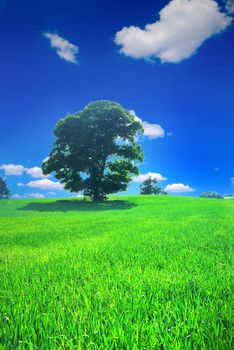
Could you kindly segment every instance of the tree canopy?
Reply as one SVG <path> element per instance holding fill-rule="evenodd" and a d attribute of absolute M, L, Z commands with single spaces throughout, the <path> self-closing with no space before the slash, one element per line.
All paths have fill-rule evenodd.
<path fill-rule="evenodd" d="M 116 102 L 101 100 L 89 104 L 82 110 L 59 121 L 55 128 L 54 133 L 56 138 L 49 156 L 42 164 L 43 174 L 55 173 L 55 177 L 63 184 L 65 189 L 74 192 L 78 192 L 82 191 L 85 196 L 89 196 L 96 200 L 105 199 L 108 194 L 126 190 L 127 186 L 133 175 L 137 175 L 139 171 L 134 161 L 143 161 L 143 153 L 140 147 L 135 141 L 137 134 L 143 132 L 142 126 L 129 111 Z"/>
<path fill-rule="evenodd" d="M 224 198 L 222 195 L 217 193 L 213 191 L 209 191 L 211 192 L 203 192 L 200 196 L 200 197 L 207 198 L 216 198 L 220 199 Z"/>
<path fill-rule="evenodd" d="M 167 194 L 166 192 L 162 190 L 162 189 L 158 184 L 158 183 L 157 179 L 149 177 L 149 178 L 144 181 L 143 182 L 140 186 L 140 193 L 143 194 Z"/>
<path fill-rule="evenodd" d="M 10 192 L 7 186 L 7 184 L 5 180 L 1 177 L 0 178 L 0 199 L 9 199 L 10 196 Z"/>

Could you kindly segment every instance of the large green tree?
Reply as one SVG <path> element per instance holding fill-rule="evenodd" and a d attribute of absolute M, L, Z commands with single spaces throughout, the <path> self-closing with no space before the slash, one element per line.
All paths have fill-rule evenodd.
<path fill-rule="evenodd" d="M 7 184 L 5 180 L 1 177 L 0 178 L 0 199 L 9 199 L 10 196 L 10 192 L 7 186 Z"/>
<path fill-rule="evenodd" d="M 138 167 L 135 165 L 135 161 L 142 161 L 143 157 L 143 153 L 140 147 L 135 141 L 137 134 L 143 132 L 141 124 L 135 120 L 133 115 L 126 109 L 116 102 L 101 100 L 89 104 L 82 110 L 59 121 L 54 131 L 56 139 L 48 159 L 43 162 L 42 167 L 44 174 L 55 173 L 55 177 L 63 184 L 65 189 L 74 192 L 82 191 L 85 196 L 89 196 L 96 200 L 105 199 L 108 194 L 126 190 L 128 184 L 133 176 L 139 173 Z"/>

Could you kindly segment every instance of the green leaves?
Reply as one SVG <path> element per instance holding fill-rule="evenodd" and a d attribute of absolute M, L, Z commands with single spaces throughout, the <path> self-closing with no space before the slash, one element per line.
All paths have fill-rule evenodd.
<path fill-rule="evenodd" d="M 10 196 L 10 192 L 7 186 L 7 184 L 5 180 L 1 177 L 0 178 L 0 199 L 9 199 Z"/>
<path fill-rule="evenodd" d="M 144 181 L 141 185 L 140 188 L 141 194 L 149 195 L 150 194 L 167 194 L 166 192 L 162 190 L 160 186 L 158 186 L 158 182 L 157 180 L 150 177 Z"/>
<path fill-rule="evenodd" d="M 58 122 L 54 131 L 56 138 L 51 152 L 48 159 L 43 163 L 42 168 L 45 175 L 55 171 L 55 177 L 65 185 L 65 189 L 75 192 L 83 191 L 85 195 L 91 196 L 94 199 L 103 199 L 108 194 L 126 190 L 128 184 L 131 179 L 132 174 L 138 174 L 138 168 L 131 163 L 136 160 L 143 161 L 143 153 L 139 145 L 135 143 L 137 134 L 143 132 L 141 124 L 135 120 L 129 111 L 116 102 L 102 100 L 90 103 L 81 111 L 62 119 Z M 118 139 L 123 141 L 119 144 Z M 109 159 L 113 159 L 112 163 Z"/>
<path fill-rule="evenodd" d="M 133 144 L 127 145 L 117 146 L 116 149 L 116 155 L 133 160 L 137 160 L 142 161 L 143 159 L 143 153 L 139 145 L 134 143 Z"/>

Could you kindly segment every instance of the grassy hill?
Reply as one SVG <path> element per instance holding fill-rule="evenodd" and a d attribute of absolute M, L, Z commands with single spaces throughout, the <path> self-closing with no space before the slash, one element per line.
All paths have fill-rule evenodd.
<path fill-rule="evenodd" d="M 189 349 L 229 350 L 233 348 L 231 333 L 232 323 L 232 304 L 234 209 L 234 201 L 183 197 L 157 196 L 128 196 L 124 197 L 113 197 L 109 202 L 98 204 L 76 200 L 55 199 L 37 200 L 0 201 L 0 270 L 1 274 L 0 295 L 1 314 L 0 349 L 51 349 L 143 349 L 168 349 L 172 350 Z"/>

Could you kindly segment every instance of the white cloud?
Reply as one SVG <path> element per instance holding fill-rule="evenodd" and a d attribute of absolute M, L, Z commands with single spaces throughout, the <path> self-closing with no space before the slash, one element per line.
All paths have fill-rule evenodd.
<path fill-rule="evenodd" d="M 205 40 L 218 33 L 226 29 L 233 19 L 220 11 L 219 7 L 216 1 L 212 0 L 172 0 L 159 12 L 160 19 L 152 24 L 147 24 L 144 29 L 135 26 L 125 27 L 115 34 L 115 43 L 122 46 L 120 52 L 126 55 L 135 58 L 142 58 L 147 59 L 158 58 L 163 62 L 177 63 L 195 54 L 197 49 L 202 45 Z"/>
<path fill-rule="evenodd" d="M 47 193 L 49 194 L 47 195 L 53 195 L 51 196 L 56 195 L 56 192 L 52 191 L 51 191 Z"/>
<path fill-rule="evenodd" d="M 39 198 L 37 199 L 45 198 L 45 196 L 43 194 L 39 193 L 30 193 L 32 194 L 28 194 L 27 197 L 30 198 Z"/>
<path fill-rule="evenodd" d="M 16 184 L 18 185 L 16 186 L 20 187 L 24 187 L 26 185 L 21 182 L 20 182 Z"/>
<path fill-rule="evenodd" d="M 171 184 L 166 186 L 164 190 L 168 192 L 176 193 L 180 193 L 191 192 L 195 191 L 194 189 L 187 185 L 185 185 L 181 183 L 176 183 L 178 184 Z"/>
<path fill-rule="evenodd" d="M 214 168 L 214 171 L 220 171 L 220 168 Z"/>
<path fill-rule="evenodd" d="M 14 194 L 14 196 L 13 194 L 11 198 L 15 199 L 19 199 L 24 198 L 22 196 L 18 194 Z"/>
<path fill-rule="evenodd" d="M 57 34 L 48 32 L 43 33 L 43 35 L 50 40 L 50 43 L 53 49 L 54 47 L 59 57 L 69 62 L 73 63 L 77 63 L 77 61 L 76 57 L 79 51 L 78 46 L 75 45 L 71 43 Z"/>
<path fill-rule="evenodd" d="M 22 175 L 25 170 L 24 166 L 20 165 L 10 164 L 2 164 L 0 167 L 0 169 L 4 170 L 6 176 L 7 175 Z"/>
<path fill-rule="evenodd" d="M 44 175 L 41 168 L 36 166 L 31 168 L 27 168 L 22 165 L 8 164 L 2 164 L 0 167 L 5 173 L 5 175 L 22 175 L 25 173 L 33 178 L 46 178 L 49 176 Z M 24 185 L 25 184 L 19 183 L 18 185 L 19 187 Z"/>
<path fill-rule="evenodd" d="M 167 178 L 158 173 L 156 173 L 148 172 L 147 174 L 143 174 L 133 177 L 133 182 L 142 182 L 148 179 L 149 178 L 156 179 L 158 181 L 163 181 L 167 180 Z"/>
<path fill-rule="evenodd" d="M 227 0 L 226 3 L 226 8 L 229 13 L 232 14 L 234 13 L 234 0 Z"/>
<path fill-rule="evenodd" d="M 160 137 L 161 138 L 165 136 L 165 132 L 161 126 L 157 124 L 152 124 L 142 120 L 142 119 L 137 116 L 136 115 L 134 110 L 131 110 L 130 113 L 134 116 L 135 120 L 141 123 L 144 130 L 144 131 L 143 135 L 149 138 L 150 139 L 155 139 Z"/>
<path fill-rule="evenodd" d="M 144 130 L 144 136 L 146 136 L 150 139 L 155 139 L 160 137 L 160 138 L 164 137 L 165 133 L 163 129 L 160 125 L 156 124 L 152 124 L 148 123 L 149 122 L 142 121 L 142 126 Z"/>
<path fill-rule="evenodd" d="M 62 190 L 64 189 L 62 184 L 61 183 L 52 181 L 48 179 L 42 179 L 40 180 L 31 181 L 26 185 L 29 187 L 34 188 L 38 188 L 48 190 Z"/>
<path fill-rule="evenodd" d="M 34 167 L 26 169 L 26 173 L 32 177 L 35 178 L 46 178 L 47 176 L 42 173 L 42 169 L 41 168 L 36 166 L 37 167 Z"/>
<path fill-rule="evenodd" d="M 234 177 L 233 178 L 232 176 L 231 181 L 234 186 Z"/>
<path fill-rule="evenodd" d="M 39 193 L 32 193 L 30 194 L 21 195 L 19 194 L 15 194 L 10 198 L 17 199 L 21 199 L 32 198 L 36 198 L 40 199 L 41 198 L 45 198 L 45 196 L 43 194 Z"/>

